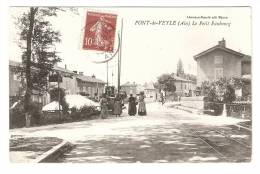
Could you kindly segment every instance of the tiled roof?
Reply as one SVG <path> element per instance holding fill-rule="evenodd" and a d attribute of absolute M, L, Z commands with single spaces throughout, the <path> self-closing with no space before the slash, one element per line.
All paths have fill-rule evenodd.
<path fill-rule="evenodd" d="M 196 83 L 194 81 L 182 78 L 178 76 L 173 76 L 174 81 L 178 81 L 187 82 Z"/>
<path fill-rule="evenodd" d="M 96 83 L 102 83 L 104 84 L 107 83 L 102 80 L 96 78 L 90 77 L 92 76 L 78 75 L 77 78 L 78 79 L 82 81 Z"/>
<path fill-rule="evenodd" d="M 207 54 L 218 49 L 222 50 L 235 55 L 242 57 L 245 55 L 241 53 L 225 47 L 218 45 L 215 46 L 210 48 L 194 56 L 195 61 L 196 60 L 202 56 Z"/>

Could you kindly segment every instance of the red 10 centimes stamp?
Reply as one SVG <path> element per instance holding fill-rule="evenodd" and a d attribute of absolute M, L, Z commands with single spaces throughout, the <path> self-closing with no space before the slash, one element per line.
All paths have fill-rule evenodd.
<path fill-rule="evenodd" d="M 86 22 L 85 29 L 83 45 L 83 49 L 90 50 L 94 50 L 108 52 L 113 52 L 114 47 L 116 24 L 117 15 L 113 14 L 94 12 L 87 12 Z"/>

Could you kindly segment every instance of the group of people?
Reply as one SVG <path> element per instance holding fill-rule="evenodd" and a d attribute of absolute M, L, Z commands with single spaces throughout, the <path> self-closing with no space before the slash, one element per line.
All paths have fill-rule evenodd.
<path fill-rule="evenodd" d="M 128 114 L 131 116 L 135 116 L 137 113 L 137 104 L 138 106 L 138 115 L 143 116 L 144 116 L 147 114 L 146 110 L 145 97 L 143 92 L 141 92 L 139 97 L 137 100 L 131 93 L 130 96 L 128 99 Z M 122 99 L 119 94 L 117 94 L 114 100 L 114 104 L 113 113 L 116 117 L 119 117 L 122 113 L 123 100 Z M 108 112 L 108 102 L 109 102 L 106 96 L 106 94 L 103 94 L 100 100 L 101 112 L 100 116 L 104 119 L 108 117 L 109 113 Z"/>

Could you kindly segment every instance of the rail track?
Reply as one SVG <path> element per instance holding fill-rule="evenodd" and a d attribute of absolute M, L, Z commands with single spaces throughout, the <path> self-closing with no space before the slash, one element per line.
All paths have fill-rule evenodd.
<path fill-rule="evenodd" d="M 191 131 L 192 136 L 199 139 L 205 143 L 210 148 L 215 151 L 219 158 L 223 159 L 223 161 L 229 162 L 233 162 L 250 161 L 251 157 L 251 141 L 245 141 L 247 142 L 237 139 L 233 138 L 232 135 L 237 135 L 238 132 L 234 132 L 234 130 L 229 130 L 227 134 L 223 131 L 216 129 L 204 129 L 202 130 L 192 130 L 192 133 Z M 243 125 L 243 129 L 248 130 L 246 131 L 251 131 L 251 129 Z M 245 136 L 251 137 L 251 132 L 247 132 L 249 133 Z M 242 125 L 237 125 L 240 126 Z"/>

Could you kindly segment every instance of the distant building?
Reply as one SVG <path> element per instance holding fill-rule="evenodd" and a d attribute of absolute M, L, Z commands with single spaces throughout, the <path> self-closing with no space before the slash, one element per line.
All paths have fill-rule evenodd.
<path fill-rule="evenodd" d="M 226 47 L 226 41 L 223 39 L 217 43 L 219 44 L 206 50 L 194 56 L 195 61 L 197 61 L 197 85 L 200 86 L 203 81 L 212 81 L 225 77 L 225 78 L 240 77 L 245 74 L 251 74 L 251 57 L 242 53 L 233 50 Z"/>
<path fill-rule="evenodd" d="M 155 88 L 152 82 L 148 83 L 146 83 L 143 85 L 144 93 L 146 97 L 147 98 L 151 98 L 149 99 L 156 100 L 157 98 L 158 92 Z"/>
<path fill-rule="evenodd" d="M 137 90 L 137 85 L 134 81 L 133 83 L 128 82 L 122 85 L 121 86 L 121 91 L 125 91 L 128 97 L 130 94 L 136 95 L 138 93 Z"/>
<path fill-rule="evenodd" d="M 75 72 L 68 70 L 66 65 L 65 64 L 65 68 L 60 67 L 56 66 L 53 67 L 54 72 L 59 74 L 61 78 L 61 82 L 59 82 L 59 87 L 64 89 L 66 94 L 77 94 L 77 85 L 76 76 L 77 74 Z M 49 87 L 50 89 L 55 87 L 56 88 L 58 87 L 58 83 L 56 82 L 50 82 Z"/>
<path fill-rule="evenodd" d="M 196 87 L 196 82 L 194 81 L 185 79 L 181 77 L 175 76 L 173 76 L 174 82 L 176 89 L 175 93 L 179 96 L 192 96 L 194 94 Z"/>
<path fill-rule="evenodd" d="M 93 98 L 96 96 L 94 95 L 100 96 L 104 91 L 104 89 L 106 82 L 102 81 L 103 80 L 97 79 L 94 75 L 92 76 L 86 76 L 82 73 L 84 72 L 78 72 L 80 73 L 76 76 L 77 82 L 77 93 L 83 95 L 85 95 L 91 98 Z"/>

